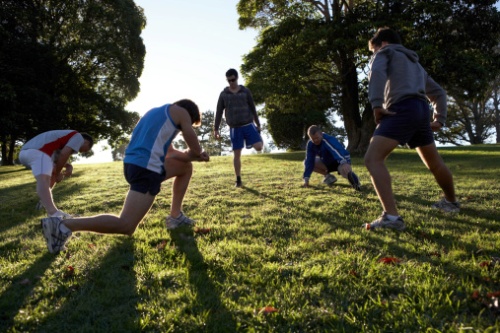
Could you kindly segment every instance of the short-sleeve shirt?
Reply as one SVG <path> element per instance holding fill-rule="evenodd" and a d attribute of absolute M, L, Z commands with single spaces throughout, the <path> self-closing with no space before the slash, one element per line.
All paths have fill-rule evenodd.
<path fill-rule="evenodd" d="M 84 143 L 84 139 L 81 134 L 74 130 L 54 130 L 39 134 L 24 144 L 21 150 L 34 149 L 40 150 L 45 153 L 49 156 L 53 155 L 54 151 L 63 149 L 66 146 L 71 148 L 74 152 L 78 152 Z"/>

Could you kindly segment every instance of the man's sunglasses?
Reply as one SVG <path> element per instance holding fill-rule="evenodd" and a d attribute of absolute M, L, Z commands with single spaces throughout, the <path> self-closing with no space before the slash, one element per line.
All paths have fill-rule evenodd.
<path fill-rule="evenodd" d="M 238 79 L 236 78 L 232 78 L 234 79 L 227 79 L 228 82 L 234 82 Z"/>

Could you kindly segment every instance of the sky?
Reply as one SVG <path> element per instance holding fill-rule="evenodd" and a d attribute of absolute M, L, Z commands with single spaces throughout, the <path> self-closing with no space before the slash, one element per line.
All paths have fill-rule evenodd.
<path fill-rule="evenodd" d="M 225 72 L 230 68 L 240 69 L 243 55 L 249 53 L 256 44 L 257 31 L 253 29 L 242 30 L 238 28 L 237 0 L 167 0 L 135 0 L 136 5 L 143 8 L 147 23 L 141 35 L 146 48 L 146 53 L 143 72 L 140 78 L 140 91 L 137 97 L 127 105 L 126 110 L 135 111 L 142 115 L 150 109 L 185 98 L 191 99 L 198 105 L 201 112 L 210 110 L 215 111 L 219 94 L 226 85 Z M 93 149 L 95 155 L 87 159 L 82 159 L 80 163 L 95 163 L 112 161 L 110 149 L 103 151 L 101 145 L 95 145 Z M 239 84 L 246 84 L 240 75 Z"/>

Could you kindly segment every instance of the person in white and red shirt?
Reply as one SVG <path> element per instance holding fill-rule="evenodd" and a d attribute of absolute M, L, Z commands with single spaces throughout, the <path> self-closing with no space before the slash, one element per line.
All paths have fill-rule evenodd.
<path fill-rule="evenodd" d="M 90 151 L 93 145 L 93 139 L 88 133 L 80 133 L 74 130 L 54 130 L 39 134 L 25 143 L 21 149 L 19 156 L 20 162 L 27 167 L 31 168 L 33 174 L 37 182 L 36 190 L 41 204 L 46 210 L 49 217 L 59 217 L 66 218 L 71 215 L 57 209 L 53 199 L 51 190 L 55 184 L 61 181 L 72 174 L 73 166 L 67 161 L 71 155 L 79 152 L 82 153 Z"/>

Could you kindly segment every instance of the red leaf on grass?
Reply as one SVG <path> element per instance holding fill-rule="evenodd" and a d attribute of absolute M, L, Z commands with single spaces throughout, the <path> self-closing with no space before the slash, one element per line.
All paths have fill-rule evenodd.
<path fill-rule="evenodd" d="M 497 292 L 493 292 L 487 293 L 487 297 L 489 298 L 493 298 L 500 297 L 500 291 L 495 291 Z"/>
<path fill-rule="evenodd" d="M 354 270 L 350 270 L 349 273 L 351 276 L 358 277 L 359 276 L 357 272 Z"/>
<path fill-rule="evenodd" d="M 397 258 L 393 257 L 385 257 L 378 260 L 379 263 L 390 264 L 395 264 L 401 262 L 401 260 Z"/>
<path fill-rule="evenodd" d="M 75 272 L 73 267 L 71 266 L 67 266 L 64 275 L 65 278 L 70 278 L 74 276 Z"/>
<path fill-rule="evenodd" d="M 479 266 L 482 267 L 489 267 L 490 263 L 489 261 L 484 261 L 480 263 Z"/>
<path fill-rule="evenodd" d="M 471 296 L 473 300 L 474 298 L 475 300 L 479 298 L 479 292 L 478 290 L 474 290 Z"/>
<path fill-rule="evenodd" d="M 204 235 L 209 233 L 211 229 L 209 228 L 198 228 L 198 227 L 194 229 L 194 232 L 197 234 Z"/>
<path fill-rule="evenodd" d="M 260 309 L 259 309 L 258 313 L 261 314 L 267 315 L 273 313 L 278 312 L 279 310 L 271 306 L 267 306 Z"/>
<path fill-rule="evenodd" d="M 157 250 L 162 250 L 166 247 L 167 243 L 166 240 L 163 240 L 162 242 L 157 245 Z"/>

